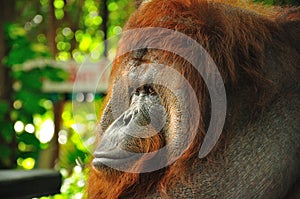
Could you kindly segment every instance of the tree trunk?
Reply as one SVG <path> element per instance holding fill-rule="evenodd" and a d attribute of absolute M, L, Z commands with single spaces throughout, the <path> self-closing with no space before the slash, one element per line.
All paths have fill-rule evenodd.
<path fill-rule="evenodd" d="M 101 28 L 104 33 L 104 39 L 103 37 L 104 43 L 104 56 L 107 57 L 108 53 L 107 34 L 108 30 L 107 26 L 108 20 L 108 15 L 107 0 L 103 0 L 102 3 L 100 13 L 101 18 L 102 16 L 103 21 L 101 25 Z"/>
<path fill-rule="evenodd" d="M 54 168 L 58 159 L 59 159 L 59 151 L 58 134 L 61 127 L 61 112 L 63 108 L 63 102 L 62 100 L 58 98 L 54 103 L 53 112 L 54 110 L 54 124 L 55 126 L 54 131 L 54 135 L 51 141 L 49 146 L 49 150 L 46 150 L 51 154 L 47 154 L 50 156 L 50 165 L 45 166 L 49 168 Z M 56 47 L 56 40 L 55 42 L 57 28 L 56 21 L 54 4 L 54 0 L 50 0 L 49 3 L 48 27 L 48 32 L 47 36 L 48 40 L 48 44 L 54 58 L 56 57 L 58 51 Z"/>
<path fill-rule="evenodd" d="M 12 82 L 10 74 L 10 69 L 3 64 L 3 59 L 7 54 L 9 50 L 7 44 L 6 46 L 5 32 L 4 27 L 5 29 L 5 24 L 13 21 L 14 15 L 14 8 L 15 2 L 12 0 L 0 0 L 1 4 L 0 9 L 0 61 L 0 99 L 5 100 L 3 101 L 11 102 L 11 94 L 12 89 L 11 84 Z"/>
<path fill-rule="evenodd" d="M 5 32 L 5 27 L 6 23 L 13 22 L 15 14 L 15 0 L 0 0 L 0 56 L 0 100 L 8 104 L 11 110 L 12 102 L 12 80 L 10 68 L 7 67 L 3 62 L 3 60 L 9 51 L 9 48 L 6 43 Z M 11 149 L 12 154 L 10 156 L 10 160 L 4 165 L 0 165 L 0 167 L 4 167 L 11 168 L 16 166 L 16 149 L 17 149 L 16 144 L 16 137 L 12 136 L 13 138 L 10 143 L 6 143 L 0 135 L 0 144 L 8 144 Z M 4 123 L 11 124 L 12 122 L 10 119 L 10 109 L 6 114 L 5 118 Z M 8 132 L 13 134 L 15 132 Z"/>
<path fill-rule="evenodd" d="M 49 0 L 49 7 L 48 24 L 48 31 L 47 36 L 49 48 L 53 56 L 55 57 L 57 53 L 56 42 L 55 43 L 56 31 L 56 20 L 55 15 L 54 0 Z"/>

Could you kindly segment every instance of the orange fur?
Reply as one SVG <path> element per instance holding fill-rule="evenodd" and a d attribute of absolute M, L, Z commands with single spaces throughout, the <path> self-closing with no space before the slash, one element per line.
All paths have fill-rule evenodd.
<path fill-rule="evenodd" d="M 242 90 L 255 90 L 260 94 L 256 97 L 241 96 L 245 101 L 245 106 L 251 107 L 255 112 L 261 110 L 276 92 L 276 88 L 273 84 L 272 80 L 267 77 L 268 69 L 264 68 L 265 64 L 265 53 L 268 48 L 275 48 L 279 52 L 289 36 L 282 27 L 287 22 L 299 19 L 299 11 L 293 12 L 276 7 L 264 7 L 260 5 L 238 1 L 174 0 L 154 0 L 143 4 L 131 17 L 126 25 L 125 30 L 148 27 L 162 27 L 182 32 L 200 43 L 209 53 L 218 66 L 227 88 L 233 87 L 232 93 Z M 176 69 L 184 75 L 197 93 L 200 103 L 202 118 L 199 125 L 199 131 L 191 147 L 172 165 L 153 174 L 132 174 L 106 170 L 99 172 L 92 169 L 89 179 L 88 193 L 90 198 L 117 198 L 128 194 L 137 198 L 143 197 L 154 188 L 166 194 L 167 187 L 173 186 L 178 180 L 183 181 L 182 174 L 186 171 L 196 158 L 205 133 L 205 109 L 209 100 L 207 91 L 204 83 L 190 64 L 178 56 L 171 53 L 158 51 L 151 51 L 151 55 L 161 62 L 166 63 L 176 63 Z M 113 66 L 112 79 L 117 77 L 123 60 L 131 54 L 126 54 L 115 61 Z M 139 34 L 125 39 L 119 45 L 120 49 L 128 43 L 135 43 L 140 42 Z M 208 157 L 207 160 L 214 160 L 224 145 L 221 142 Z M 296 39 L 295 34 L 299 33 L 299 27 L 291 32 Z M 152 42 L 162 42 L 160 39 Z M 111 92 L 109 90 L 108 99 Z"/>

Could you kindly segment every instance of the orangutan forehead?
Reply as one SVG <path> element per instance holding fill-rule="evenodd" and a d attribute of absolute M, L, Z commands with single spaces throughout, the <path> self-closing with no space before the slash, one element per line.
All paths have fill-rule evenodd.
<path fill-rule="evenodd" d="M 171 56 L 173 53 L 162 50 L 157 49 L 141 48 L 143 49 L 138 49 L 126 54 L 124 60 L 123 58 L 121 64 L 123 69 L 130 70 L 143 64 L 169 64 L 171 63 L 166 63 L 165 59 L 162 59 L 162 55 L 167 55 Z"/>

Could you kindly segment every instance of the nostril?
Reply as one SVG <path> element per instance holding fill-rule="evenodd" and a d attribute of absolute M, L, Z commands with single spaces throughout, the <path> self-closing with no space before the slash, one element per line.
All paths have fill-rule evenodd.
<path fill-rule="evenodd" d="M 139 113 L 139 110 L 137 109 L 133 109 L 135 110 L 132 110 L 126 114 L 125 115 L 123 119 L 124 125 L 128 125 L 131 121 L 132 119 L 133 121 L 133 118 L 137 117 Z"/>
<path fill-rule="evenodd" d="M 136 109 L 135 111 L 134 109 L 133 115 L 136 116 L 137 115 L 139 111 Z"/>
<path fill-rule="evenodd" d="M 132 116 L 131 114 L 127 116 L 123 119 L 124 125 L 128 125 L 131 120 Z"/>

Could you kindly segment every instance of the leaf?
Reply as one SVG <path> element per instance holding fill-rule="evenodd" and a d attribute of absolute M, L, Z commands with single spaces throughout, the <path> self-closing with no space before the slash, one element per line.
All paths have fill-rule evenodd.
<path fill-rule="evenodd" d="M 12 153 L 11 149 L 8 147 L 10 146 L 0 145 L 0 151 L 1 151 L 0 155 L 0 159 L 2 159 L 9 158 Z"/>
<path fill-rule="evenodd" d="M 45 78 L 55 82 L 61 82 L 67 80 L 69 75 L 68 72 L 62 69 L 58 68 L 50 67 L 49 66 L 45 68 Z"/>
<path fill-rule="evenodd" d="M 31 145 L 29 147 L 31 148 L 31 152 L 19 152 L 18 157 L 25 159 L 28 158 L 32 158 L 37 159 L 39 154 L 38 155 L 39 150 L 38 148 L 34 148 L 36 147 Z"/>
<path fill-rule="evenodd" d="M 35 43 L 31 45 L 31 47 L 32 51 L 33 51 L 40 54 L 45 54 L 49 53 L 49 48 L 46 46 L 40 43 Z"/>
<path fill-rule="evenodd" d="M 32 116 L 34 114 L 39 114 L 43 115 L 47 110 L 39 103 L 41 99 L 47 98 L 47 95 L 36 91 L 24 90 L 22 89 L 15 93 L 15 99 L 17 99 L 23 102 L 23 107 L 19 110 L 25 112 L 20 114 L 27 114 Z"/>
<path fill-rule="evenodd" d="M 17 24 L 10 24 L 5 28 L 8 30 L 6 30 L 10 39 L 14 40 L 18 38 L 19 37 L 24 37 L 26 34 L 26 30 L 22 27 Z"/>
<path fill-rule="evenodd" d="M 27 124 L 28 123 L 33 123 L 33 115 L 21 109 L 17 110 L 16 112 L 18 116 L 18 120 L 22 121 L 22 122 Z"/>
<path fill-rule="evenodd" d="M 27 103 L 23 105 L 23 110 L 30 114 L 38 114 L 43 115 L 47 110 L 43 107 L 38 104 L 30 102 L 27 102 Z"/>
<path fill-rule="evenodd" d="M 4 102 L 6 101 L 0 100 L 0 120 L 4 120 L 6 114 L 9 108 L 9 107 L 8 103 Z"/>
<path fill-rule="evenodd" d="M 11 123 L 6 122 L 2 122 L 0 123 L 1 129 L 0 131 L 2 136 L 6 142 L 6 143 L 10 143 L 12 140 L 14 135 L 15 135 L 13 127 Z"/>
<path fill-rule="evenodd" d="M 36 137 L 34 134 L 26 133 L 26 132 L 19 135 L 18 136 L 18 140 L 19 142 L 23 142 L 28 145 L 33 145 L 37 150 L 38 146 L 39 148 L 40 142 Z"/>
<path fill-rule="evenodd" d="M 25 43 L 21 42 L 23 43 L 18 43 L 14 45 L 8 55 L 6 60 L 6 64 L 9 66 L 12 66 L 17 64 L 21 64 L 30 59 L 34 58 L 34 52 L 27 46 L 31 46 L 30 45 L 29 43 Z"/>
<path fill-rule="evenodd" d="M 24 72 L 19 78 L 19 79 L 22 83 L 23 87 L 23 89 L 30 88 L 28 89 L 40 90 L 42 86 L 41 78 L 40 75 L 37 74 L 32 72 L 28 72 L 26 73 Z"/>

